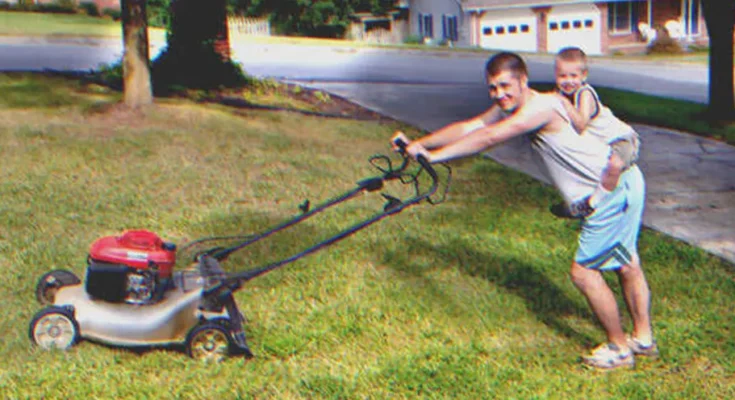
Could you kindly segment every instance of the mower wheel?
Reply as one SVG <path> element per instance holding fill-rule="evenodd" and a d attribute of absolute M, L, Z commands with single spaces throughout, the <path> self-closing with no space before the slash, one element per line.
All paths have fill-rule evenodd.
<path fill-rule="evenodd" d="M 39 279 L 36 288 L 36 297 L 40 304 L 45 305 L 49 305 L 54 304 L 56 292 L 62 287 L 81 283 L 80 279 L 73 273 L 67 270 L 59 269 L 48 272 Z"/>
<path fill-rule="evenodd" d="M 187 355 L 194 359 L 210 362 L 219 362 L 232 355 L 235 347 L 231 333 L 223 324 L 209 321 L 198 324 L 192 329 L 188 335 L 185 343 Z"/>
<path fill-rule="evenodd" d="M 64 307 L 51 306 L 42 310 L 35 315 L 30 324 L 29 335 L 32 342 L 39 347 L 46 350 L 55 348 L 65 350 L 73 346 L 79 339 L 79 327 L 71 309 Z"/>

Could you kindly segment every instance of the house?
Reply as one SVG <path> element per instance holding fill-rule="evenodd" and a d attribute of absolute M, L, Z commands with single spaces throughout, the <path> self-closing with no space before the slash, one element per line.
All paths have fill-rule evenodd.
<path fill-rule="evenodd" d="M 686 42 L 707 43 L 707 34 L 700 0 L 645 0 L 623 1 L 564 0 L 410 0 L 409 32 L 435 43 L 451 42 L 460 46 L 526 52 L 553 53 L 566 46 L 578 46 L 591 55 L 643 51 L 648 43 L 645 36 L 639 31 L 639 27 L 662 27 L 672 20 L 678 29 L 674 32 L 678 39 Z"/>

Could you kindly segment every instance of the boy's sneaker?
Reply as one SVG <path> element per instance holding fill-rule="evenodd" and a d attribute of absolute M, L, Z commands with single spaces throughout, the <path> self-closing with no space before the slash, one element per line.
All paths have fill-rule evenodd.
<path fill-rule="evenodd" d="M 588 355 L 582 357 L 582 362 L 588 366 L 603 370 L 610 370 L 624 367 L 631 368 L 635 366 L 635 360 L 632 350 L 627 350 L 623 351 L 616 345 L 612 343 L 606 343 L 598 346 Z"/>
<path fill-rule="evenodd" d="M 554 215 L 560 218 L 578 219 L 585 218 L 594 212 L 594 208 L 590 204 L 590 195 L 574 203 L 567 207 L 565 203 L 554 204 L 550 208 L 550 212 Z"/>
<path fill-rule="evenodd" d="M 659 353 L 656 341 L 654 339 L 650 345 L 643 345 L 638 339 L 628 336 L 626 340 L 628 346 L 635 355 L 649 357 L 653 358 L 658 357 Z"/>

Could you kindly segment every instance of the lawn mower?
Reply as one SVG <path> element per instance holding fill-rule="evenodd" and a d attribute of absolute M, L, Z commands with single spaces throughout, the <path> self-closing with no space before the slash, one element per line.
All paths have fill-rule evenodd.
<path fill-rule="evenodd" d="M 188 355 L 195 359 L 218 360 L 237 354 L 252 357 L 243 328 L 244 319 L 232 295 L 248 281 L 337 242 L 385 218 L 396 214 L 407 207 L 425 202 L 435 205 L 445 200 L 452 172 L 446 164 L 447 175 L 440 180 L 434 167 L 419 156 L 417 168 L 408 168 L 412 161 L 405 153 L 405 143 L 399 140 L 397 144 L 403 161 L 394 168 L 390 157 L 383 155 L 371 156 L 370 163 L 381 171 L 380 175 L 358 181 L 356 187 L 339 196 L 313 207 L 306 201 L 300 205 L 300 214 L 276 226 L 254 235 L 227 237 L 236 239 L 234 245 L 209 247 L 195 253 L 188 269 L 174 270 L 178 251 L 202 245 L 221 238 L 204 238 L 185 244 L 180 248 L 147 230 L 130 230 L 116 236 L 101 237 L 92 244 L 87 258 L 86 275 L 83 283 L 72 271 L 61 269 L 48 272 L 39 279 L 36 288 L 36 298 L 45 307 L 31 319 L 29 333 L 31 341 L 42 349 L 68 349 L 82 339 L 118 347 L 134 348 L 164 346 L 183 347 Z M 221 265 L 231 254 L 273 234 L 293 226 L 327 209 L 354 198 L 360 194 L 382 190 L 385 182 L 393 180 L 412 185 L 411 196 L 404 200 L 381 192 L 386 201 L 381 212 L 289 257 L 255 268 L 233 273 L 226 273 Z"/>

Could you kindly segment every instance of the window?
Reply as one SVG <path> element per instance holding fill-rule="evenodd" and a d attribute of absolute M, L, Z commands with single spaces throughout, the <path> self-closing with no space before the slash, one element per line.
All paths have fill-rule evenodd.
<path fill-rule="evenodd" d="M 422 37 L 429 38 L 434 38 L 433 31 L 433 16 L 430 14 L 419 15 L 420 20 L 419 25 L 419 31 Z"/>
<path fill-rule="evenodd" d="M 495 33 L 501 35 L 505 33 L 505 28 L 503 26 L 499 26 L 495 28 Z"/>
<path fill-rule="evenodd" d="M 567 30 L 569 29 L 570 25 L 569 21 L 563 21 L 561 24 L 562 29 Z"/>
<path fill-rule="evenodd" d="M 633 11 L 632 6 L 632 2 L 628 1 L 620 2 L 608 3 L 608 23 L 609 31 L 615 33 L 630 33 L 632 25 L 632 17 Z"/>
<path fill-rule="evenodd" d="M 578 20 L 574 20 L 576 21 L 573 21 L 573 27 L 576 29 L 580 29 L 582 26 L 582 22 Z"/>
<path fill-rule="evenodd" d="M 455 42 L 458 41 L 458 33 L 457 16 L 449 15 L 442 15 L 442 35 L 443 39 Z"/>
<path fill-rule="evenodd" d="M 493 33 L 493 32 L 492 28 L 488 27 L 485 27 L 483 30 L 483 34 L 486 35 L 492 35 Z"/>
<path fill-rule="evenodd" d="M 521 28 L 521 32 L 526 33 L 530 31 L 529 25 L 525 24 L 522 24 L 520 28 Z"/>
<path fill-rule="evenodd" d="M 593 20 L 588 20 L 590 19 L 586 20 L 585 19 L 584 24 L 585 28 L 589 28 L 593 27 Z"/>
<path fill-rule="evenodd" d="M 508 27 L 508 32 L 511 34 L 517 33 L 517 27 L 518 26 L 512 25 Z"/>
<path fill-rule="evenodd" d="M 559 28 L 558 23 L 556 22 L 551 22 L 549 26 L 549 29 L 552 30 L 558 30 Z"/>

